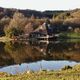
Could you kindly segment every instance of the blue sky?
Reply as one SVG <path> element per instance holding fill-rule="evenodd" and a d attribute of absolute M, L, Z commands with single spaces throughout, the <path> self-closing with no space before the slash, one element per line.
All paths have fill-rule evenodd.
<path fill-rule="evenodd" d="M 0 0 L 0 7 L 12 8 L 16 8 L 20 9 L 18 8 L 23 9 L 27 9 L 40 10 L 42 11 L 47 10 L 67 10 L 71 9 L 80 8 L 80 0 Z"/>

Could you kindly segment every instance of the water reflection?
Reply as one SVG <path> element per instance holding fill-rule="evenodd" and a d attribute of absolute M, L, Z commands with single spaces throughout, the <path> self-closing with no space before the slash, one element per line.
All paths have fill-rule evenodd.
<path fill-rule="evenodd" d="M 42 52 L 43 56 L 47 56 L 44 58 L 47 60 L 65 60 L 76 61 L 80 61 L 80 42 L 78 41 L 76 41 L 72 40 L 74 41 L 68 40 L 66 41 L 59 41 L 49 42 L 47 45 L 47 42 L 35 42 L 37 43 L 33 42 L 31 43 L 31 47 L 32 46 L 38 50 L 40 52 Z"/>
<path fill-rule="evenodd" d="M 20 68 L 20 70 L 16 72 L 21 72 L 26 70 L 23 70 L 23 67 L 26 65 L 26 67 L 24 69 L 28 70 L 29 68 L 33 70 L 39 70 L 41 68 L 41 64 L 43 68 L 46 69 L 58 69 L 65 65 L 73 65 L 80 62 L 80 40 L 64 40 L 66 41 L 62 40 L 64 41 L 60 40 L 62 41 L 53 41 L 49 42 L 45 41 L 37 41 L 21 42 L 8 42 L 4 43 L 0 42 L 0 67 L 3 67 L 0 70 L 1 71 L 11 72 L 16 73 L 14 72 L 13 72 L 15 68 L 16 65 L 17 67 L 17 64 L 19 64 L 18 67 L 19 70 Z M 23 64 L 23 63 L 25 63 L 27 64 Z M 21 65 L 25 65 L 23 66 Z M 13 66 L 14 68 L 12 68 Z M 12 67 L 11 66 L 12 64 Z"/>

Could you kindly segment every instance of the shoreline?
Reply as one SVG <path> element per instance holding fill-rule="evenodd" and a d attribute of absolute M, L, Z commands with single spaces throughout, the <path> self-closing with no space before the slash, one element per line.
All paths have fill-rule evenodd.
<path fill-rule="evenodd" d="M 0 37 L 0 42 L 6 42 L 14 40 L 8 37 L 4 36 L 2 37 Z"/>
<path fill-rule="evenodd" d="M 18 40 L 16 41 L 20 40 L 21 41 L 26 39 L 16 39 L 18 38 L 15 39 L 4 36 L 3 36 L 1 37 L 0 38 L 0 42 L 5 42 L 14 41 Z M 79 40 L 80 38 L 76 37 L 77 38 L 72 37 L 68 38 L 69 37 L 64 38 L 66 37 L 61 37 L 56 40 L 73 40 L 71 39 L 75 40 Z M 44 41 L 45 41 L 45 40 L 44 39 Z"/>

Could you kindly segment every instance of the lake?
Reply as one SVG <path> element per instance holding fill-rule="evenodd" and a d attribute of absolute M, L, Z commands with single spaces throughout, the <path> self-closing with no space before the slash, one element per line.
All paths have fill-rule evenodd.
<path fill-rule="evenodd" d="M 74 39 L 68 39 L 70 40 L 65 40 L 51 41 L 47 42 L 49 41 L 20 41 L 4 42 L 6 43 L 0 42 L 0 72 L 7 72 L 13 74 L 15 74 L 27 71 L 27 70 L 38 71 L 42 69 L 43 70 L 58 70 L 62 68 L 67 65 L 74 66 L 75 64 L 79 64 L 80 62 L 80 40 Z"/>

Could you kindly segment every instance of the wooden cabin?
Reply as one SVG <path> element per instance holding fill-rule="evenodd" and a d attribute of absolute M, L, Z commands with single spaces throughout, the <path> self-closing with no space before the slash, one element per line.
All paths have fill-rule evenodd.
<path fill-rule="evenodd" d="M 41 32 L 33 32 L 29 35 L 29 39 L 32 40 L 39 40 L 40 37 L 42 37 L 46 36 L 46 34 Z"/>
<path fill-rule="evenodd" d="M 49 21 L 45 21 L 47 22 L 43 23 L 43 25 L 42 25 L 35 30 L 34 32 L 30 33 L 29 38 L 31 40 L 45 40 L 52 39 L 56 37 L 54 33 L 52 32 L 54 32 L 53 29 L 56 31 L 57 31 L 57 30 L 56 26 L 54 29 L 52 26 Z M 55 32 L 55 33 L 56 33 L 57 32 Z"/>

